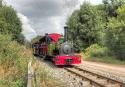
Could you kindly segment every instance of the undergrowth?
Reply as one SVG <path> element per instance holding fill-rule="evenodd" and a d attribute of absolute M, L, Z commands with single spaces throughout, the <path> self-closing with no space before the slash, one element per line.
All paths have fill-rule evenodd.
<path fill-rule="evenodd" d="M 19 44 L 15 41 L 12 41 L 11 36 L 9 35 L 0 35 L 0 87 L 26 87 L 27 75 L 27 65 L 29 60 L 33 60 L 32 52 L 24 46 Z"/>
<path fill-rule="evenodd" d="M 94 44 L 92 45 L 86 49 L 85 50 L 83 53 L 83 56 L 84 60 L 91 61 L 101 62 L 115 64 L 125 64 L 125 61 L 118 60 L 120 59 L 118 58 L 114 55 L 113 56 L 113 52 L 111 52 L 108 48 L 97 45 L 99 44 Z"/>

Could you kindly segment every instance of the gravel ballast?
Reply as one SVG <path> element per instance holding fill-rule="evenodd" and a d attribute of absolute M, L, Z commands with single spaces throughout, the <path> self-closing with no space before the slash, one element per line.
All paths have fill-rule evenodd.
<path fill-rule="evenodd" d="M 56 79 L 60 82 L 64 83 L 66 87 L 93 87 L 95 86 L 91 86 L 89 82 L 81 79 L 82 78 L 77 77 L 74 75 L 68 72 L 62 68 L 60 67 L 55 66 L 52 62 L 46 61 L 39 59 L 38 60 L 38 61 L 40 65 L 41 66 L 47 69 L 49 75 L 50 75 Z M 112 73 L 111 71 L 98 67 L 93 66 L 88 64 L 89 65 L 85 64 L 79 64 L 81 65 L 77 65 L 77 66 L 86 70 L 91 71 L 98 74 L 114 79 L 125 83 L 125 77 L 118 75 L 120 74 L 116 75 L 116 73 Z"/>
<path fill-rule="evenodd" d="M 78 65 L 77 66 L 84 69 L 98 74 L 112 79 L 117 80 L 121 82 L 125 83 L 125 73 L 123 74 L 122 72 L 120 75 L 120 71 L 118 74 L 117 72 L 119 71 L 115 71 L 110 69 L 97 66 L 96 66 L 86 63 L 83 62 L 82 64 Z"/>
<path fill-rule="evenodd" d="M 45 68 L 47 69 L 45 70 L 47 70 L 49 75 L 50 75 L 56 79 L 60 82 L 64 83 L 66 87 L 93 87 L 95 86 L 91 86 L 89 82 L 87 81 L 83 81 L 83 80 L 68 72 L 62 68 L 60 67 L 58 67 L 54 65 L 53 64 L 52 62 L 44 61 L 39 59 L 38 61 L 40 65 L 41 66 Z"/>

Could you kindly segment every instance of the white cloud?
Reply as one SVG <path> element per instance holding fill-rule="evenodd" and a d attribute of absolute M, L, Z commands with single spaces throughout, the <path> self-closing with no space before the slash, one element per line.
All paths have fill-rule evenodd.
<path fill-rule="evenodd" d="M 72 13 L 75 9 L 79 9 L 81 4 L 86 0 L 84 0 L 4 0 L 8 3 L 7 4 L 13 5 L 12 6 L 18 13 L 19 11 L 19 16 L 22 21 L 23 25 L 23 32 L 25 35 L 27 39 L 31 39 L 31 37 L 36 35 L 36 32 L 39 35 L 44 35 L 44 33 L 63 33 L 63 28 L 67 19 Z M 88 1 L 92 2 L 93 4 L 97 4 L 101 2 L 103 0 L 87 0 Z M 30 21 L 30 25 L 29 23 Z M 32 24 L 32 28 L 31 26 Z"/>
<path fill-rule="evenodd" d="M 29 40 L 30 40 L 37 35 L 35 31 L 31 26 L 29 23 L 29 19 L 27 17 L 20 13 L 17 14 L 20 19 L 22 23 L 22 27 L 23 31 L 22 32 L 28 41 Z"/>

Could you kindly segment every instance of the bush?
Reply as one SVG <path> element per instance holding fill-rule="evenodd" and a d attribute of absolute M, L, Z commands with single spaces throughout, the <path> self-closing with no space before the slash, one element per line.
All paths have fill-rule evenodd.
<path fill-rule="evenodd" d="M 118 59 L 116 55 L 114 55 L 113 51 L 110 50 L 106 47 L 99 46 L 98 44 L 94 44 L 92 45 L 86 49 L 85 50 L 84 55 L 83 55 L 85 59 L 86 60 L 91 61 L 102 62 L 106 63 L 119 64 L 125 64 L 125 61 L 122 61 Z"/>
<path fill-rule="evenodd" d="M 0 35 L 0 87 L 25 87 L 26 82 L 27 66 L 29 60 L 32 60 L 33 56 L 32 57 L 32 52 L 30 50 L 14 41 L 11 41 L 12 39 L 10 35 Z"/>
<path fill-rule="evenodd" d="M 108 49 L 106 47 L 102 47 L 97 44 L 94 44 L 92 45 L 86 49 L 85 50 L 84 54 L 86 57 L 87 58 L 94 57 L 98 57 L 107 56 L 108 54 Z"/>
<path fill-rule="evenodd" d="M 105 44 L 112 52 L 119 60 L 125 60 L 125 52 L 124 54 L 125 50 L 125 27 L 118 26 L 120 27 L 115 27 L 113 30 L 112 28 L 106 32 L 106 43 Z"/>
<path fill-rule="evenodd" d="M 3 4 L 1 8 L 0 6 L 0 34 L 9 34 L 13 35 L 11 36 L 13 40 L 15 40 L 22 44 L 23 42 L 24 44 L 24 39 L 25 39 L 23 35 L 21 34 L 22 32 L 22 24 L 20 20 L 17 15 L 16 11 L 10 6 L 4 5 Z M 1 0 L 0 1 L 1 3 Z"/>

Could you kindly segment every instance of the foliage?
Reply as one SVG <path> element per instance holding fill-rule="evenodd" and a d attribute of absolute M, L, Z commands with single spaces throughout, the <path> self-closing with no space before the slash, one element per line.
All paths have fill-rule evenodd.
<path fill-rule="evenodd" d="M 26 85 L 26 78 L 27 68 L 27 64 L 28 60 L 33 58 L 32 55 L 31 51 L 23 46 L 17 43 L 17 42 L 24 43 L 24 36 L 20 33 L 22 32 L 21 23 L 18 17 L 17 16 L 16 11 L 11 7 L 4 5 L 2 5 L 2 0 L 0 0 L 0 87 L 25 87 Z"/>
<path fill-rule="evenodd" d="M 110 50 L 114 51 L 113 52 L 119 59 L 124 60 L 125 60 L 125 53 L 124 55 L 125 47 L 125 38 L 124 40 L 125 36 L 125 33 L 124 35 L 125 31 L 125 22 L 123 19 L 122 21 L 120 17 L 120 21 L 117 17 L 117 19 L 113 18 L 111 19 L 110 20 L 109 25 L 109 29 L 106 33 L 106 45 L 109 49 L 110 47 Z"/>
<path fill-rule="evenodd" d="M 0 87 L 25 87 L 26 83 L 26 78 L 27 68 L 27 64 L 29 60 L 32 60 L 33 56 L 32 57 L 32 52 L 30 50 L 14 41 L 11 41 L 12 37 L 13 36 L 7 35 L 1 35 L 0 33 Z"/>
<path fill-rule="evenodd" d="M 10 6 L 2 5 L 2 7 L 0 7 L 0 33 L 3 34 L 11 34 L 12 35 L 12 39 L 17 41 L 21 43 L 24 41 L 24 36 L 20 33 L 22 32 L 22 28 L 21 25 L 22 25 L 17 15 L 15 10 L 11 7 Z"/>
<path fill-rule="evenodd" d="M 94 44 L 89 47 L 85 49 L 84 55 L 86 58 L 97 57 L 107 56 L 108 55 L 108 51 L 106 50 L 109 50 L 105 47 L 102 47 L 97 44 Z"/>
<path fill-rule="evenodd" d="M 40 40 L 42 36 L 38 36 L 34 38 L 33 38 L 31 42 L 32 43 L 34 43 Z"/>
<path fill-rule="evenodd" d="M 2 0 L 0 0 L 0 7 L 2 7 Z"/>
<path fill-rule="evenodd" d="M 84 60 L 90 61 L 101 62 L 107 63 L 118 64 L 125 64 L 125 61 L 120 61 L 122 60 L 117 59 L 117 57 L 113 55 L 111 51 L 106 47 L 99 46 L 98 44 L 94 44 L 90 46 L 91 47 L 86 48 L 84 53 L 83 54 Z"/>
<path fill-rule="evenodd" d="M 125 35 L 124 36 L 125 31 L 124 33 L 125 25 L 125 18 L 124 20 L 125 16 L 124 14 L 125 10 L 125 6 L 124 4 L 120 4 L 119 6 L 120 1 L 119 3 L 117 0 L 113 0 L 115 1 L 110 3 L 112 4 L 108 4 L 114 8 L 116 13 L 117 13 L 117 16 L 110 17 L 111 15 L 110 13 L 108 20 L 109 20 L 108 25 L 108 30 L 106 30 L 105 34 L 106 32 L 105 39 L 106 39 L 105 42 L 105 46 L 107 46 L 117 58 L 121 60 L 125 60 L 125 55 L 124 53 L 125 49 L 124 51 L 125 47 L 125 39 L 124 41 Z"/>
<path fill-rule="evenodd" d="M 69 31 L 70 35 L 69 33 L 70 37 L 76 36 L 75 41 L 80 47 L 84 47 L 85 48 L 89 46 L 94 43 L 98 43 L 98 39 L 99 39 L 98 37 L 100 29 L 101 31 L 100 26 L 100 16 L 96 16 L 100 13 L 97 9 L 96 6 L 94 6 L 87 2 L 84 2 L 79 11 L 75 11 L 71 16 L 68 21 L 67 24 L 69 27 Z M 75 35 L 70 32 L 74 32 L 75 30 L 76 34 Z"/>
<path fill-rule="evenodd" d="M 91 61 L 95 62 L 93 61 L 97 62 L 101 63 L 100 62 L 104 63 L 115 64 L 119 64 L 117 65 L 121 64 L 125 64 L 125 61 L 118 60 L 115 56 L 104 56 L 100 57 L 92 57 L 85 60 Z"/>

